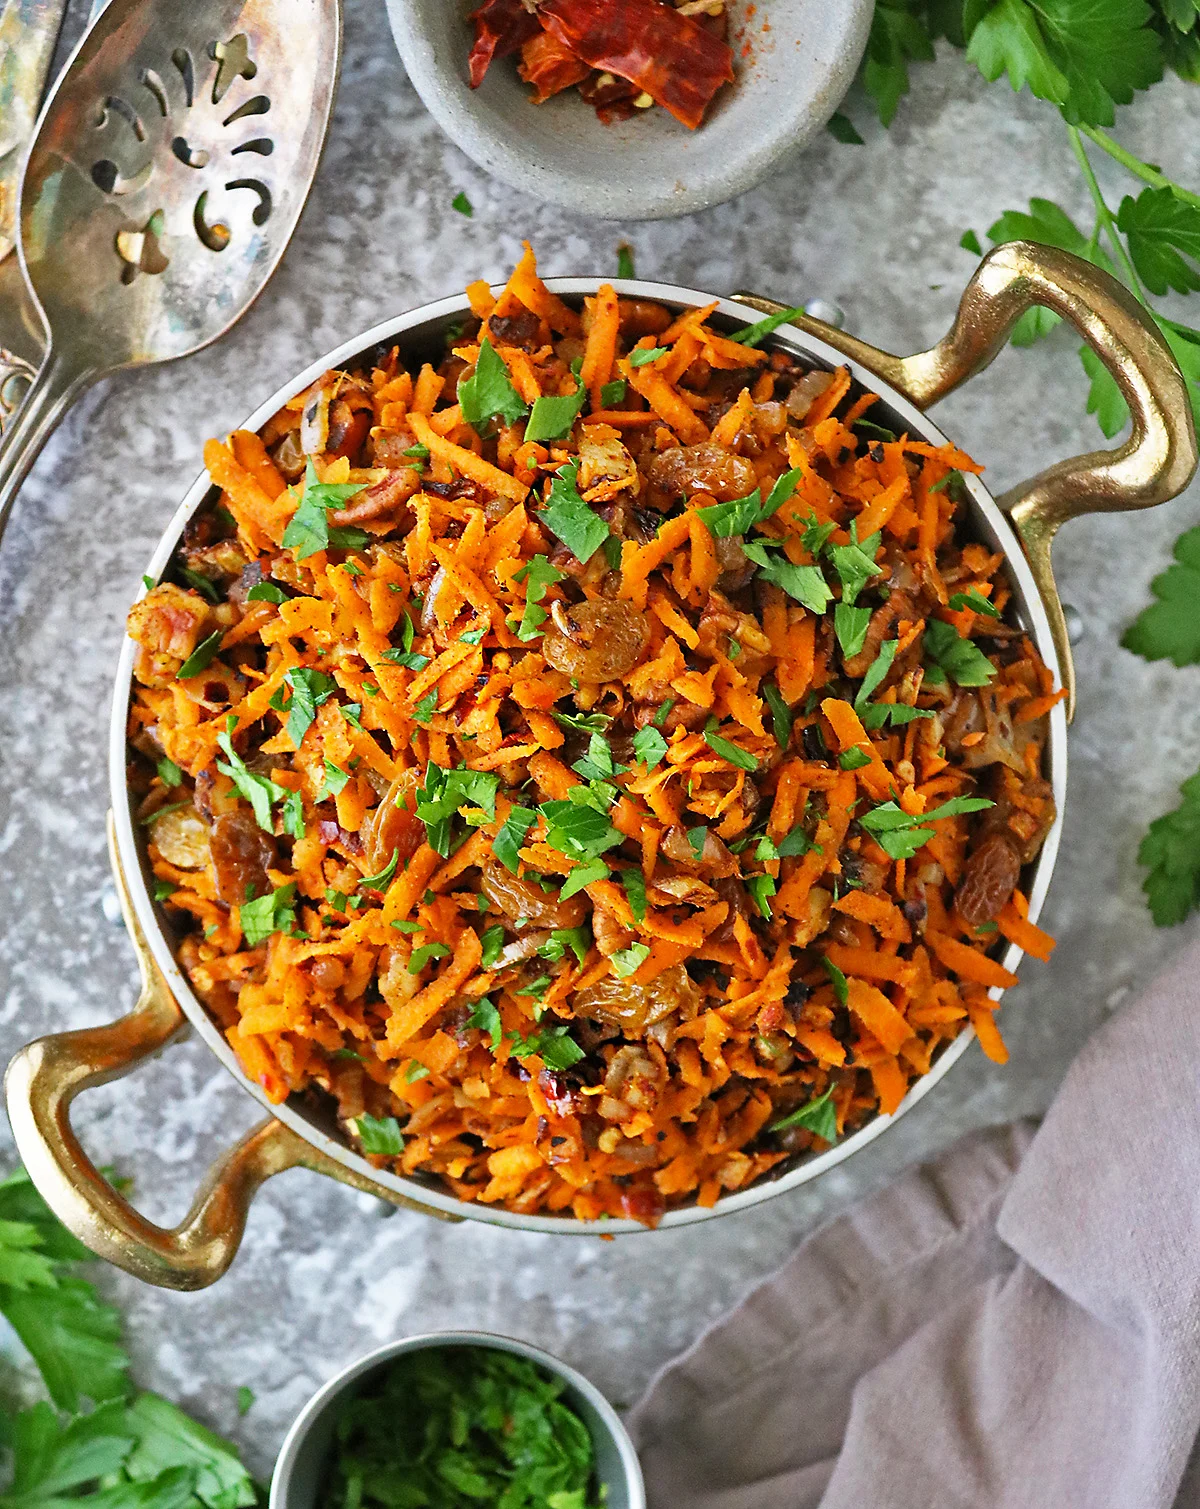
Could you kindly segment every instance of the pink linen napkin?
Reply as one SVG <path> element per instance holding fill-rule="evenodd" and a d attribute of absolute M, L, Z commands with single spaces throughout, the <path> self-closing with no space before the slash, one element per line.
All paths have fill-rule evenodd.
<path fill-rule="evenodd" d="M 1159 1509 L 1200 1503 L 1200 1470 L 1180 1490 L 1200 1424 L 1200 949 L 1191 949 L 1138 1000 L 1098 1031 L 1073 1064 L 1043 1124 L 993 1129 L 964 1140 L 934 1164 L 916 1169 L 810 1238 L 786 1265 L 658 1375 L 628 1421 L 642 1457 L 651 1509 L 1062 1509 Z"/>

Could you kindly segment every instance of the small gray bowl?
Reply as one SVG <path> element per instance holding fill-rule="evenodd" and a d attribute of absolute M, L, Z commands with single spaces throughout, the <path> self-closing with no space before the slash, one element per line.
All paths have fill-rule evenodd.
<path fill-rule="evenodd" d="M 526 193 L 586 215 L 615 219 L 657 219 L 694 212 L 728 200 L 757 184 L 787 153 L 804 145 L 830 118 L 849 87 L 866 44 L 874 0 L 729 0 L 736 80 L 718 93 L 701 128 L 691 132 L 659 107 L 606 127 L 573 88 L 537 106 L 527 85 L 518 78 L 514 56 L 495 60 L 479 90 L 469 88 L 467 62 L 474 32 L 467 19 L 479 0 L 386 0 L 391 27 L 410 78 L 427 108 L 449 137 L 488 172 Z"/>
<path fill-rule="evenodd" d="M 479 1331 L 448 1331 L 423 1334 L 388 1343 L 349 1365 L 323 1386 L 304 1407 L 284 1439 L 271 1482 L 268 1509 L 318 1509 L 326 1464 L 333 1440 L 337 1413 L 345 1397 L 366 1388 L 394 1359 L 405 1353 L 433 1348 L 472 1346 L 508 1352 L 528 1359 L 566 1382 L 563 1398 L 585 1422 L 595 1446 L 597 1476 L 607 1489 L 606 1509 L 646 1509 L 644 1485 L 636 1451 L 616 1412 L 597 1388 L 584 1377 L 548 1353 L 519 1340 Z"/>

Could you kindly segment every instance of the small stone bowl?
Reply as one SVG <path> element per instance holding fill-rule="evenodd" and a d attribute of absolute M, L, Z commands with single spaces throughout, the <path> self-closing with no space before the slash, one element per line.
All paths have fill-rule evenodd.
<path fill-rule="evenodd" d="M 470 1346 L 504 1351 L 526 1358 L 567 1383 L 562 1397 L 583 1420 L 594 1442 L 598 1480 L 607 1487 L 606 1509 L 646 1509 L 645 1489 L 635 1448 L 614 1409 L 593 1384 L 553 1356 L 522 1341 L 490 1333 L 473 1331 L 446 1331 L 419 1335 L 386 1344 L 351 1364 L 325 1384 L 306 1404 L 285 1437 L 271 1482 L 268 1509 L 319 1509 L 327 1459 L 332 1445 L 337 1415 L 345 1398 L 364 1389 L 399 1355 L 424 1349 Z"/>
<path fill-rule="evenodd" d="M 849 87 L 865 47 L 874 8 L 873 0 L 729 0 L 736 79 L 716 95 L 703 124 L 692 132 L 660 108 L 636 112 L 632 119 L 605 126 L 573 87 L 538 106 L 516 70 L 517 57 L 495 59 L 478 91 L 469 87 L 467 61 L 474 34 L 468 18 L 480 0 L 386 0 L 392 31 L 410 78 L 427 108 L 449 137 L 487 171 L 526 194 L 582 214 L 611 219 L 659 219 L 694 212 L 723 202 L 753 187 L 791 151 L 804 145 L 828 121 Z"/>

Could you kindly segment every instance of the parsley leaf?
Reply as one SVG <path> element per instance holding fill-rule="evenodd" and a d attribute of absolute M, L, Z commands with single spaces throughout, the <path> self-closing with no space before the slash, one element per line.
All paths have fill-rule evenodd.
<path fill-rule="evenodd" d="M 845 771 L 852 771 L 863 768 L 871 763 L 871 756 L 863 746 L 854 746 L 838 755 L 838 761 L 840 768 Z"/>
<path fill-rule="evenodd" d="M 350 779 L 349 773 L 327 758 L 324 758 L 324 775 L 322 785 L 317 794 L 316 801 L 320 801 L 339 795 Z"/>
<path fill-rule="evenodd" d="M 573 952 L 579 964 L 584 963 L 591 945 L 591 934 L 586 924 L 572 929 L 554 929 L 550 936 L 537 950 L 538 956 L 545 958 L 551 962 L 557 962 L 563 958 L 568 948 Z"/>
<path fill-rule="evenodd" d="M 304 736 L 315 718 L 316 708 L 328 700 L 337 689 L 335 680 L 317 670 L 294 666 L 285 673 L 284 682 L 292 694 L 286 703 L 283 699 L 283 687 L 279 688 L 270 700 L 270 706 L 277 711 L 286 712 L 286 730 L 296 749 L 300 748 Z"/>
<path fill-rule="evenodd" d="M 477 1000 L 464 1025 L 484 1032 L 490 1037 L 490 1045 L 493 1052 L 498 1049 L 503 1039 L 503 1028 L 499 1010 L 488 996 L 484 996 Z"/>
<path fill-rule="evenodd" d="M 427 841 L 436 852 L 444 857 L 449 855 L 452 818 L 466 805 L 479 806 L 490 821 L 494 817 L 499 778 L 495 773 L 471 770 L 464 767 L 447 770 L 429 762 L 424 787 L 417 792 L 416 814 L 425 826 Z"/>
<path fill-rule="evenodd" d="M 182 663 L 177 674 L 177 679 L 186 680 L 197 675 L 209 666 L 218 653 L 224 633 L 223 629 L 219 628 L 200 642 L 188 657 Z"/>
<path fill-rule="evenodd" d="M 966 593 L 959 592 L 950 596 L 949 603 L 950 608 L 957 611 L 967 608 L 995 619 L 1001 618 L 999 609 L 976 589 L 972 588 Z"/>
<path fill-rule="evenodd" d="M 890 125 L 901 99 L 909 90 L 908 61 L 913 60 L 929 61 L 935 57 L 933 44 L 924 20 L 899 0 L 880 0 L 874 11 L 862 76 L 864 86 L 875 102 L 879 119 L 884 126 Z"/>
<path fill-rule="evenodd" d="M 250 771 L 240 756 L 234 751 L 231 740 L 231 731 L 237 719 L 231 714 L 227 722 L 227 728 L 217 735 L 217 742 L 228 758 L 228 763 L 218 760 L 217 767 L 220 772 L 230 777 L 239 793 L 250 803 L 259 826 L 268 833 L 275 832 L 270 810 L 273 803 L 285 801 L 289 796 L 299 794 L 290 792 L 267 777 Z"/>
<path fill-rule="evenodd" d="M 273 582 L 263 581 L 257 583 L 248 590 L 246 598 L 247 602 L 265 601 L 278 605 L 289 600 L 286 593 Z"/>
<path fill-rule="evenodd" d="M 610 873 L 609 868 L 603 860 L 598 858 L 587 863 L 581 863 L 571 870 L 560 891 L 560 899 L 565 900 L 596 881 L 607 878 Z"/>
<path fill-rule="evenodd" d="M 893 860 L 912 858 L 920 848 L 934 836 L 934 830 L 924 825 L 955 815 L 980 811 L 991 807 L 995 804 L 983 798 L 957 797 L 925 813 L 914 815 L 904 812 L 894 800 L 881 804 L 859 818 L 860 825 L 869 832 Z"/>
<path fill-rule="evenodd" d="M 1035 96 L 1057 104 L 1070 124 L 1113 125 L 1115 104 L 1129 104 L 1136 90 L 1148 88 L 1162 75 L 1162 54 L 1157 34 L 1144 25 L 1150 12 L 1143 0 L 1037 0 L 968 0 L 963 20 L 970 37 L 966 56 L 990 82 L 1006 73 L 1015 91 L 1026 85 Z"/>
<path fill-rule="evenodd" d="M 576 860 L 595 859 L 608 850 L 621 843 L 623 837 L 602 812 L 579 801 L 546 801 L 539 810 L 547 825 L 547 843 L 561 853 Z"/>
<path fill-rule="evenodd" d="M 431 960 L 449 956 L 451 951 L 447 944 L 435 941 L 413 950 L 407 967 L 409 974 L 419 974 L 422 970 Z"/>
<path fill-rule="evenodd" d="M 853 538 L 854 528 L 852 524 L 852 541 L 849 545 L 828 547 L 828 556 L 842 584 L 842 603 L 853 606 L 859 593 L 873 576 L 882 574 L 885 568 L 876 564 L 874 557 L 881 536 L 877 533 L 860 543 Z"/>
<path fill-rule="evenodd" d="M 1157 601 L 1143 610 L 1121 638 L 1122 646 L 1149 660 L 1170 659 L 1179 667 L 1200 662 L 1200 525 L 1183 532 L 1174 545 L 1175 564 L 1153 579 L 1151 589 Z"/>
<path fill-rule="evenodd" d="M 631 352 L 629 357 L 630 367 L 640 368 L 653 362 L 666 353 L 667 347 L 655 347 L 653 348 L 638 348 Z"/>
<path fill-rule="evenodd" d="M 629 902 L 631 911 L 636 921 L 640 923 L 644 921 L 647 913 L 647 902 L 644 872 L 639 868 L 630 868 L 620 871 L 619 877 Z"/>
<path fill-rule="evenodd" d="M 451 201 L 451 206 L 454 210 L 468 218 L 472 217 L 474 212 L 473 207 L 465 191 L 459 191 Z"/>
<path fill-rule="evenodd" d="M 609 527 L 578 494 L 575 486 L 580 462 L 575 458 L 561 467 L 552 477 L 549 494 L 538 518 L 576 557 L 582 564 L 586 564 L 610 535 Z"/>
<path fill-rule="evenodd" d="M 731 334 L 727 338 L 734 342 L 756 348 L 768 336 L 785 323 L 791 322 L 805 313 L 803 306 L 796 306 L 789 309 L 782 310 Z"/>
<path fill-rule="evenodd" d="M 1154 921 L 1160 927 L 1179 923 L 1200 906 L 1200 776 L 1200 771 L 1182 783 L 1180 806 L 1152 821 L 1138 850 L 1138 862 L 1149 870 L 1143 885 Z"/>
<path fill-rule="evenodd" d="M 667 741 L 658 729 L 651 724 L 639 729 L 633 736 L 632 745 L 636 760 L 648 770 L 655 768 L 667 754 L 668 748 Z"/>
<path fill-rule="evenodd" d="M 819 1097 L 804 1104 L 767 1128 L 773 1133 L 796 1127 L 801 1127 L 830 1144 L 836 1143 L 838 1137 L 836 1109 L 832 1101 L 832 1086 Z"/>
<path fill-rule="evenodd" d="M 292 930 L 296 922 L 294 903 L 297 891 L 296 882 L 290 882 L 264 896 L 244 901 L 238 908 L 239 920 L 247 946 L 252 948 L 267 940 L 273 934 Z"/>
<path fill-rule="evenodd" d="M 633 250 L 627 243 L 621 243 L 617 249 L 617 271 L 616 276 L 620 279 L 635 279 L 636 275 Z"/>
<path fill-rule="evenodd" d="M 831 981 L 836 999 L 840 1005 L 844 1007 L 848 1005 L 848 984 L 846 976 L 838 966 L 826 956 L 822 956 L 822 963 Z"/>
<path fill-rule="evenodd" d="M 763 540 L 752 540 L 744 543 L 742 547 L 747 557 L 760 567 L 762 578 L 779 586 L 812 612 L 818 614 L 824 613 L 833 595 L 819 567 L 815 565 L 798 566 L 793 563 L 779 550 L 771 550 Z"/>
<path fill-rule="evenodd" d="M 328 510 L 342 507 L 345 502 L 365 489 L 366 483 L 328 484 L 319 481 L 313 462 L 309 459 L 306 465 L 303 493 L 297 508 L 285 530 L 282 541 L 283 547 L 294 551 L 294 560 L 301 561 L 333 544 L 349 548 L 366 543 L 369 538 L 363 531 L 331 529 L 328 519 Z"/>
<path fill-rule="evenodd" d="M 774 682 L 766 682 L 759 688 L 771 711 L 773 730 L 778 746 L 784 750 L 789 744 L 795 714 Z"/>
<path fill-rule="evenodd" d="M 776 881 L 772 876 L 765 874 L 757 874 L 746 877 L 745 885 L 760 915 L 769 921 L 773 913 L 768 899 L 776 893 Z"/>
<path fill-rule="evenodd" d="M 576 391 L 572 394 L 539 396 L 534 402 L 525 430 L 525 441 L 544 442 L 562 439 L 568 436 L 588 394 L 575 370 Z"/>
<path fill-rule="evenodd" d="M 1200 257 L 1200 210 L 1177 197 L 1170 188 L 1147 188 L 1135 199 L 1128 195 L 1123 199 L 1117 217 L 1117 225 L 1126 235 L 1130 254 L 1141 278 L 1152 293 L 1163 296 L 1171 289 L 1183 294 L 1200 289 L 1200 273 L 1194 264 Z"/>
<path fill-rule="evenodd" d="M 394 848 L 388 864 L 378 873 L 372 876 L 365 876 L 358 882 L 357 889 L 368 888 L 378 890 L 384 890 L 393 877 L 397 868 L 399 856 L 399 848 Z"/>
<path fill-rule="evenodd" d="M 384 1156 L 396 1156 L 402 1152 L 404 1144 L 397 1119 L 393 1117 L 376 1118 L 364 1112 L 354 1118 L 354 1127 L 364 1154 Z"/>
<path fill-rule="evenodd" d="M 236 1397 L 239 1416 L 245 1416 L 256 1401 L 256 1396 L 253 1390 L 247 1386 L 243 1385 L 238 1387 Z"/>
<path fill-rule="evenodd" d="M 635 943 L 608 956 L 615 974 L 622 979 L 626 979 L 633 975 L 650 954 L 650 947 L 643 943 Z"/>
<path fill-rule="evenodd" d="M 610 408 L 624 400 L 627 392 L 627 382 L 623 379 L 617 379 L 601 385 L 600 394 L 601 403 L 604 408 Z"/>
<path fill-rule="evenodd" d="M 381 658 L 386 661 L 414 671 L 423 670 L 430 662 L 430 657 L 410 649 L 392 648 L 383 652 Z"/>
<path fill-rule="evenodd" d="M 973 641 L 960 635 L 954 626 L 942 620 L 932 619 L 927 622 L 923 639 L 925 653 L 958 685 L 964 687 L 976 687 L 988 685 L 996 674 L 996 669 Z"/>
<path fill-rule="evenodd" d="M 463 418 L 482 436 L 495 418 L 502 418 L 508 426 L 514 424 L 528 413 L 528 408 L 511 382 L 506 365 L 485 335 L 481 343 L 476 365 L 471 377 L 458 381 L 457 394 Z"/>
<path fill-rule="evenodd" d="M 514 576 L 513 580 L 526 583 L 525 607 L 517 631 L 518 639 L 527 642 L 537 637 L 548 615 L 547 611 L 539 606 L 543 599 L 549 586 L 563 579 L 563 574 L 550 564 L 548 558 L 540 554 L 535 556 Z M 556 713 L 555 717 L 562 721 L 563 716 Z"/>
<path fill-rule="evenodd" d="M 726 538 L 746 534 L 762 517 L 761 490 L 757 488 L 745 497 L 711 505 L 697 510 L 697 514 L 714 537 Z"/>
<path fill-rule="evenodd" d="M 898 646 L 898 640 L 886 640 L 881 643 L 877 657 L 867 671 L 856 695 L 854 703 L 855 710 L 860 713 L 872 695 L 886 677 L 894 660 Z"/>
<path fill-rule="evenodd" d="M 863 647 L 871 616 L 871 610 L 850 605 L 843 601 L 837 604 L 834 614 L 835 633 L 845 658 L 850 659 L 857 655 Z"/>
<path fill-rule="evenodd" d="M 712 750 L 730 763 L 744 771 L 752 772 L 758 769 L 758 761 L 755 756 L 716 733 L 719 721 L 714 717 L 710 717 L 705 727 L 703 736 L 705 741 Z"/>
<path fill-rule="evenodd" d="M 535 1054 L 541 1057 L 546 1067 L 552 1070 L 564 1070 L 581 1061 L 585 1056 L 584 1052 L 570 1036 L 568 1026 L 562 1025 L 544 1029 L 538 1033 L 523 1038 L 519 1033 L 509 1033 L 513 1056 L 522 1059 Z"/>
<path fill-rule="evenodd" d="M 157 762 L 157 773 L 164 785 L 170 788 L 180 786 L 183 780 L 183 773 L 180 767 L 173 761 L 165 756 Z"/>
<path fill-rule="evenodd" d="M 514 874 L 519 871 L 519 851 L 536 819 L 537 814 L 532 809 L 514 805 L 510 810 L 508 817 L 493 841 L 493 852 L 496 858 Z"/>

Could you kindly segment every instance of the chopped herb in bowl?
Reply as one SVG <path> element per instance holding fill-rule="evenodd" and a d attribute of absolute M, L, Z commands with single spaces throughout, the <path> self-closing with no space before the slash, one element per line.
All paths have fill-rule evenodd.
<path fill-rule="evenodd" d="M 502 1509 L 599 1509 L 606 1495 L 597 1485 L 593 1440 L 582 1418 L 561 1397 L 567 1384 L 525 1357 L 482 1346 L 427 1347 L 396 1356 L 359 1394 L 346 1399 L 339 1410 L 321 1509 L 456 1509 L 486 1505 Z"/>

